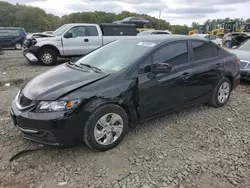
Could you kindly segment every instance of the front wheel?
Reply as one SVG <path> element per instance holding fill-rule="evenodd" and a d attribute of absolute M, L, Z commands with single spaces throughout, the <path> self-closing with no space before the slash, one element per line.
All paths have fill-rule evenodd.
<path fill-rule="evenodd" d="M 56 64 L 57 62 L 57 55 L 52 49 L 46 48 L 44 49 L 43 49 L 39 52 L 38 57 L 39 62 L 43 65 L 47 66 L 51 66 Z"/>
<path fill-rule="evenodd" d="M 218 82 L 213 92 L 212 98 L 210 99 L 209 104 L 212 106 L 217 107 L 224 106 L 227 102 L 229 99 L 231 92 L 231 82 L 228 78 L 224 77 Z"/>
<path fill-rule="evenodd" d="M 105 105 L 100 107 L 93 112 L 90 116 L 85 126 L 83 139 L 86 145 L 93 150 L 98 151 L 105 151 L 113 148 L 119 144 L 123 139 L 127 131 L 128 127 L 128 118 L 127 114 L 124 110 L 124 109 L 117 105 L 113 104 L 108 104 L 110 105 Z"/>

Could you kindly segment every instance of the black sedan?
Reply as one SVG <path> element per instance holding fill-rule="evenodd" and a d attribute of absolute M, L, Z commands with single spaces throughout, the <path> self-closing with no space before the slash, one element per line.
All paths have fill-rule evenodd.
<path fill-rule="evenodd" d="M 122 20 L 113 22 L 113 23 L 120 24 L 135 24 L 137 28 L 147 28 L 149 23 L 149 21 L 143 18 L 137 17 L 128 17 Z"/>
<path fill-rule="evenodd" d="M 14 124 L 20 128 L 26 139 L 37 142 L 56 146 L 65 145 L 83 140 L 92 150 L 104 151 L 115 147 L 124 137 L 129 127 L 146 120 L 194 105 L 208 103 L 216 107 L 222 106 L 228 101 L 231 91 L 239 85 L 239 64 L 236 55 L 228 52 L 209 41 L 186 36 L 171 36 L 134 37 L 115 41 L 100 48 L 75 62 L 69 62 L 55 67 L 37 76 L 22 86 L 12 104 L 11 113 Z"/>

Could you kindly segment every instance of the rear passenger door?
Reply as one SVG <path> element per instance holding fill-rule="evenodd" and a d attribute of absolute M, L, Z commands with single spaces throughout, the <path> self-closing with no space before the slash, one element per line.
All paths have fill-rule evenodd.
<path fill-rule="evenodd" d="M 192 80 L 193 80 L 192 84 L 190 85 L 191 91 L 187 97 L 188 98 L 188 102 L 191 103 L 197 100 L 201 100 L 202 101 L 207 100 L 214 88 L 220 78 L 221 78 L 223 70 L 225 69 L 225 62 L 223 59 L 219 58 L 219 48 L 211 42 L 195 40 L 196 41 L 190 41 L 189 43 L 189 47 L 192 55 L 191 58 L 191 62 L 193 70 Z"/>
<path fill-rule="evenodd" d="M 97 27 L 95 26 L 85 26 L 86 30 L 87 28 L 87 33 L 88 37 L 86 39 L 88 40 L 87 44 L 88 42 L 88 49 L 89 47 L 88 53 L 102 46 L 103 40 L 101 32 L 98 32 Z"/>

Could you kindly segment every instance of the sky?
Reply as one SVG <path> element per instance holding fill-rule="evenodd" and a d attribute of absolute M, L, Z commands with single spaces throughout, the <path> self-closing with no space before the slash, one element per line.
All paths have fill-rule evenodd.
<path fill-rule="evenodd" d="M 109 12 L 118 13 L 124 10 L 139 13 L 143 13 L 159 18 L 159 13 L 161 10 L 161 18 L 173 24 L 178 24 L 183 25 L 185 24 L 190 26 L 194 22 L 199 22 L 199 24 L 203 24 L 207 19 L 214 19 L 230 17 L 231 18 L 243 18 L 245 19 L 250 18 L 250 13 L 249 9 L 250 5 L 250 0 L 3 0 L 14 4 L 16 3 L 23 4 L 40 7 L 49 13 L 52 13 L 59 16 L 76 12 L 102 11 Z"/>

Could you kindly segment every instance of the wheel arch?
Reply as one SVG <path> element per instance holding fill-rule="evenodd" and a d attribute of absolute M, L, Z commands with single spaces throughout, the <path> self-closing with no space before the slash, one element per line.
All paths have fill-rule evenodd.
<path fill-rule="evenodd" d="M 98 108 L 102 106 L 113 104 L 120 106 L 126 113 L 128 117 L 129 122 L 129 126 L 132 126 L 139 123 L 139 119 L 138 114 L 135 107 L 125 103 L 122 101 L 112 100 L 108 100 L 92 99 L 94 100 L 90 100 L 87 104 L 84 105 L 83 109 L 89 113 L 91 113 Z"/>
<path fill-rule="evenodd" d="M 231 92 L 233 90 L 234 86 L 234 80 L 232 75 L 226 74 L 228 75 L 223 76 L 229 79 L 231 84 Z"/>
<path fill-rule="evenodd" d="M 53 45 L 44 45 L 40 47 L 38 51 L 38 53 L 42 50 L 47 48 L 53 50 L 59 58 L 61 56 L 60 52 L 57 47 L 56 47 Z"/>

